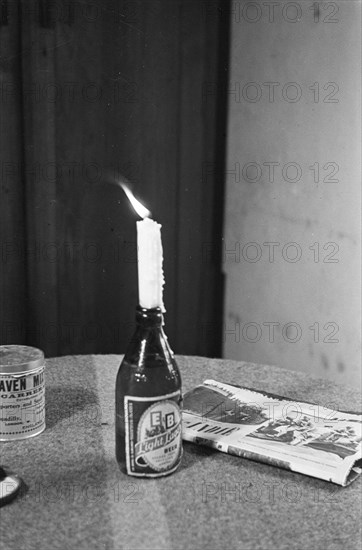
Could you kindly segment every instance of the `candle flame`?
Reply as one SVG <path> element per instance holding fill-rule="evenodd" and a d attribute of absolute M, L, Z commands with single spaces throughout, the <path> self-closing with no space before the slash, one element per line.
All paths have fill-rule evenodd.
<path fill-rule="evenodd" d="M 142 218 L 150 217 L 151 216 L 151 212 L 141 203 L 136 199 L 131 191 L 125 184 L 121 182 L 120 185 L 128 198 L 137 214 Z"/>

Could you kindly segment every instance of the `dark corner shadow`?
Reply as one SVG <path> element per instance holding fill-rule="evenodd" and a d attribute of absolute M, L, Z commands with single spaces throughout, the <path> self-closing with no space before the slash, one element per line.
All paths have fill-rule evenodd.
<path fill-rule="evenodd" d="M 59 421 L 70 418 L 77 412 L 91 406 L 95 408 L 95 414 L 98 414 L 98 403 L 96 393 L 86 388 L 76 388 L 69 386 L 53 386 L 46 389 L 46 424 L 47 428 L 50 428 L 57 424 Z"/>

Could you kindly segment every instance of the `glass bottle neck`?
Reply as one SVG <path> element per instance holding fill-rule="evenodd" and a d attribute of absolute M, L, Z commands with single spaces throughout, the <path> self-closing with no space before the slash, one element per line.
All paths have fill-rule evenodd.
<path fill-rule="evenodd" d="M 152 328 L 161 327 L 164 323 L 163 319 L 163 315 L 160 307 L 152 308 L 150 309 L 144 308 L 138 305 L 136 309 L 136 324 L 144 328 Z"/>

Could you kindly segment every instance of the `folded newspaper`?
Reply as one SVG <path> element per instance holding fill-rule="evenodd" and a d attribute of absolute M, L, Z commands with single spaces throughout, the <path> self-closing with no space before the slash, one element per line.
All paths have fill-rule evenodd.
<path fill-rule="evenodd" d="M 222 383 L 212 380 L 206 380 L 203 384 L 185 394 L 183 412 L 183 439 L 195 443 L 209 446 L 223 452 L 254 460 L 332 482 L 344 486 L 352 482 L 362 471 L 362 451 L 361 446 L 362 414 L 340 412 L 309 403 L 295 401 L 276 395 Z"/>

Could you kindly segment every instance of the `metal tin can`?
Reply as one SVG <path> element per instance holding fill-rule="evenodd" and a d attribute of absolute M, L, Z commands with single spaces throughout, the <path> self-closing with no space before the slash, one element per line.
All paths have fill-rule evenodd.
<path fill-rule="evenodd" d="M 1 345 L 0 350 L 0 441 L 8 441 L 29 438 L 37 435 L 45 430 L 45 394 L 44 371 L 45 366 L 44 353 L 36 348 L 20 345 Z"/>

